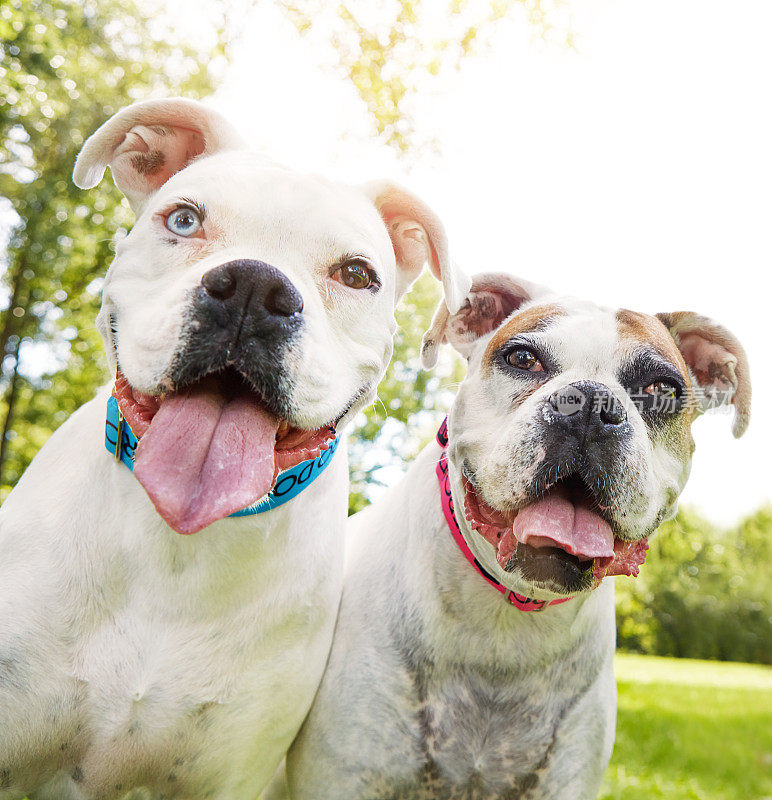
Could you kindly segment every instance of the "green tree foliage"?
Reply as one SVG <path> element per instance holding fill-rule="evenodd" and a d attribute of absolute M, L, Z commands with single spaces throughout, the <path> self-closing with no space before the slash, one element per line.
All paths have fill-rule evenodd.
<path fill-rule="evenodd" d="M 621 649 L 666 656 L 772 663 L 772 581 L 768 578 L 772 558 L 772 508 L 766 506 L 728 531 L 717 529 L 692 510 L 682 511 L 674 520 L 663 524 L 653 542 L 639 577 L 635 579 L 617 579 L 617 622 L 618 644 Z"/>
<path fill-rule="evenodd" d="M 122 105 L 155 92 L 196 96 L 211 89 L 212 79 L 205 65 L 220 53 L 217 46 L 203 52 L 179 44 L 140 5 L 122 0 L 11 0 L 0 5 L 0 167 L 1 222 L 11 229 L 0 290 L 4 309 L 0 314 L 0 352 L 3 356 L 0 384 L 4 396 L 0 408 L 0 477 L 3 498 L 53 429 L 90 396 L 104 376 L 101 344 L 94 328 L 101 279 L 112 257 L 112 240 L 130 224 L 131 215 L 116 189 L 106 181 L 97 193 L 81 192 L 70 182 L 75 157 L 85 138 Z"/>
<path fill-rule="evenodd" d="M 440 284 L 426 272 L 420 277 L 399 305 L 396 315 L 398 326 L 394 342 L 394 355 L 386 374 L 379 385 L 377 402 L 365 412 L 363 424 L 358 426 L 352 436 L 349 448 L 352 484 L 349 505 L 350 513 L 360 510 L 371 496 L 371 487 L 395 476 L 435 434 L 445 412 L 452 402 L 455 387 L 464 374 L 463 362 L 446 347 L 437 365 L 431 372 L 423 369 L 420 360 L 420 342 L 441 296 Z"/>
<path fill-rule="evenodd" d="M 375 132 L 388 145 L 404 155 L 411 155 L 424 143 L 414 124 L 415 106 L 437 78 L 455 71 L 463 59 L 485 49 L 498 25 L 516 9 L 523 10 L 536 33 L 544 39 L 565 46 L 574 45 L 570 27 L 566 22 L 567 0 L 442 0 L 430 3 L 419 0 L 366 0 L 355 3 L 331 3 L 326 0 L 277 0 L 299 31 L 330 47 L 334 66 L 354 87 L 368 110 Z"/>

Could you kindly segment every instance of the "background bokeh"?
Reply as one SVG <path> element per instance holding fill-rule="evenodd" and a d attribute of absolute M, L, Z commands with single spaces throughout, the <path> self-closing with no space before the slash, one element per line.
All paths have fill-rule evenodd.
<path fill-rule="evenodd" d="M 115 243 L 132 225 L 132 215 L 109 179 L 89 193 L 75 189 L 69 176 L 83 140 L 118 108 L 136 99 L 173 93 L 208 99 L 279 160 L 353 181 L 389 174 L 416 189 L 444 216 L 456 252 L 469 271 L 503 269 L 607 302 L 654 312 L 692 304 L 727 323 L 749 347 L 756 391 L 755 419 L 744 441 L 732 442 L 726 418 L 698 421 L 695 469 L 683 512 L 660 530 L 638 580 L 617 579 L 619 647 L 635 654 L 772 663 L 769 449 L 767 305 L 772 131 L 768 95 L 772 62 L 766 36 L 772 16 L 764 0 L 729 3 L 544 0 L 408 0 L 327 3 L 322 0 L 205 2 L 201 0 L 8 0 L 0 5 L 0 495 L 3 500 L 48 435 L 108 377 L 94 324 L 102 279 Z M 460 361 L 447 352 L 431 374 L 419 368 L 418 343 L 440 294 L 433 280 L 423 275 L 399 308 L 395 357 L 373 407 L 360 417 L 351 438 L 352 512 L 379 495 L 434 433 L 464 372 Z M 760 729 L 742 770 L 752 782 L 727 774 L 703 784 L 681 771 L 660 780 L 664 797 L 733 797 L 719 786 L 746 786 L 741 797 L 772 795 L 772 788 L 759 777 L 771 765 L 768 692 Z M 661 724 L 633 706 L 619 720 L 634 735 L 659 737 Z M 629 774 L 615 766 L 607 796 L 638 797 Z M 660 797 L 656 774 L 639 796 Z"/>

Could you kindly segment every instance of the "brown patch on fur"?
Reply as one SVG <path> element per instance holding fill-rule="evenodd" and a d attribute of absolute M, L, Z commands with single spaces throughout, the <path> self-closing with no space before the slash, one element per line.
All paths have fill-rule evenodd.
<path fill-rule="evenodd" d="M 491 339 L 482 358 L 482 368 L 485 373 L 489 372 L 495 352 L 510 339 L 519 334 L 542 329 L 554 319 L 560 317 L 565 316 L 566 312 L 559 306 L 554 304 L 538 304 L 530 307 L 508 319 L 506 323 L 499 328 Z"/>
<path fill-rule="evenodd" d="M 462 309 L 458 316 L 462 318 L 463 327 L 477 339 L 491 331 L 496 320 L 506 316 L 503 310 L 500 296 L 490 292 L 480 292 L 474 294 L 468 310 Z"/>
<path fill-rule="evenodd" d="M 136 153 L 131 158 L 132 167 L 141 175 L 153 175 L 157 173 L 164 167 L 166 159 L 163 152 L 159 150 L 155 150 L 148 153 Z"/>
<path fill-rule="evenodd" d="M 688 391 L 692 386 L 691 375 L 684 359 L 676 343 L 666 325 L 658 318 L 650 315 L 621 308 L 616 315 L 623 352 L 630 353 L 643 343 L 655 349 L 658 354 L 678 368 L 686 383 Z M 693 449 L 693 442 L 690 427 L 696 415 L 696 409 L 693 403 L 687 403 L 683 412 L 674 416 L 656 431 L 655 438 L 663 446 L 678 457 L 689 457 Z"/>
<path fill-rule="evenodd" d="M 630 351 L 644 343 L 654 348 L 661 356 L 675 365 L 679 370 L 686 381 L 690 384 L 690 378 L 687 366 L 674 340 L 666 326 L 654 316 L 625 309 L 619 309 L 616 315 L 619 333 L 625 352 Z"/>

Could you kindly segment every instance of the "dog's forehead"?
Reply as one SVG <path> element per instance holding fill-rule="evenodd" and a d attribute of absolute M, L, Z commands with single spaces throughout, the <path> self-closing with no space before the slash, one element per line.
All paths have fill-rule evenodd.
<path fill-rule="evenodd" d="M 678 368 L 686 378 L 688 371 L 675 341 L 660 320 L 651 315 L 624 309 L 614 309 L 600 306 L 593 302 L 570 297 L 561 297 L 545 302 L 533 301 L 508 318 L 492 336 L 483 358 L 484 362 L 490 363 L 496 351 L 508 341 L 521 335 L 536 334 L 548 345 L 565 369 L 582 364 L 598 369 L 617 369 L 633 359 L 643 351 L 653 351 Z"/>
<path fill-rule="evenodd" d="M 379 214 L 367 196 L 359 188 L 316 175 L 298 172 L 275 163 L 257 153 L 246 151 L 232 151 L 214 155 L 194 162 L 171 178 L 158 193 L 154 204 L 156 208 L 180 198 L 201 202 L 221 226 L 232 226 L 248 236 L 249 228 L 238 226 L 255 225 L 254 230 L 270 226 L 278 232 L 287 229 L 302 231 L 305 236 L 334 243 L 339 247 L 389 248 L 388 234 Z"/>
<path fill-rule="evenodd" d="M 617 364 L 618 329 L 613 311 L 588 301 L 567 297 L 554 302 L 553 306 L 558 310 L 544 328 L 543 336 L 555 358 L 564 369 L 580 367 L 597 372 L 615 368 Z"/>
<path fill-rule="evenodd" d="M 616 327 L 613 313 L 590 302 L 567 297 L 550 298 L 548 302 L 531 301 L 505 320 L 492 336 L 486 349 L 484 360 L 490 362 L 498 349 L 514 338 L 535 334 L 550 344 L 550 348 L 560 353 L 561 359 L 569 362 L 577 359 L 584 351 L 612 353 L 616 340 Z"/>

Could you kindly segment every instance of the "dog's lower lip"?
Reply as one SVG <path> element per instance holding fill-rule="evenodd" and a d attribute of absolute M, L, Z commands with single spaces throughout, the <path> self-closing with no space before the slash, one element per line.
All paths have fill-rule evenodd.
<path fill-rule="evenodd" d="M 536 548 L 522 543 L 510 558 L 507 568 L 508 572 L 518 567 L 526 580 L 555 589 L 559 586 L 561 592 L 569 593 L 578 591 L 592 581 L 589 577 L 594 571 L 593 560 L 583 561 L 561 549 L 552 547 Z"/>

